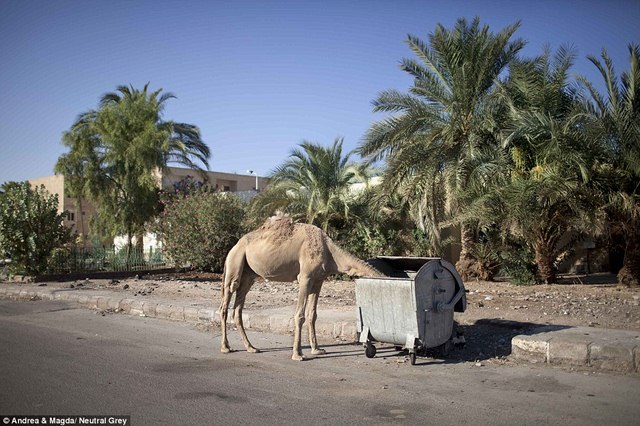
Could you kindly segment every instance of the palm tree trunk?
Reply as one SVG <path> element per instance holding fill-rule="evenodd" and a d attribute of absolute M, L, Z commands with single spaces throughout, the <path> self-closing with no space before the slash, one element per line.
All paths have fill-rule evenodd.
<path fill-rule="evenodd" d="M 76 201 L 76 205 L 78 206 L 77 211 L 78 218 L 76 222 L 80 226 L 76 225 L 76 229 L 80 231 L 79 232 L 82 237 L 82 247 L 86 250 L 87 237 L 86 232 L 84 228 L 84 219 L 82 203 L 82 198 L 77 196 Z"/>
<path fill-rule="evenodd" d="M 555 258 L 554 253 L 553 244 L 543 240 L 538 240 L 534 246 L 535 256 L 535 261 L 538 268 L 538 273 L 542 282 L 546 284 L 556 283 L 557 271 L 554 262 Z"/>
<path fill-rule="evenodd" d="M 475 244 L 475 233 L 473 227 L 469 224 L 464 223 L 461 227 L 461 245 L 460 260 L 472 260 L 473 258 L 472 251 Z"/>
<path fill-rule="evenodd" d="M 622 270 L 621 268 L 618 274 L 618 279 L 619 283 L 631 286 L 636 286 L 640 285 L 640 232 L 634 229 L 626 234 L 625 239 L 625 250 Z"/>
<path fill-rule="evenodd" d="M 136 250 L 141 253 L 143 252 L 144 246 L 144 231 L 139 231 L 135 233 L 136 241 Z"/>
<path fill-rule="evenodd" d="M 133 233 L 130 229 L 127 233 L 127 245 L 126 262 L 126 266 L 129 267 L 131 262 L 130 261 L 133 247 L 133 243 L 132 241 L 133 237 Z"/>
<path fill-rule="evenodd" d="M 472 253 L 473 248 L 475 244 L 475 234 L 474 229 L 469 223 L 463 223 L 461 226 L 461 248 L 460 257 L 455 266 L 462 279 L 466 280 L 478 277 L 477 265 Z"/>

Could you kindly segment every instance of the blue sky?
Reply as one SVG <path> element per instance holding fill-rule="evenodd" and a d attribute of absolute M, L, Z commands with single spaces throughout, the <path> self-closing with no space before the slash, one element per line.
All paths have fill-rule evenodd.
<path fill-rule="evenodd" d="M 95 108 L 101 95 L 123 84 L 140 88 L 149 81 L 151 88 L 173 92 L 179 98 L 168 101 L 165 118 L 199 125 L 204 140 L 212 150 L 211 169 L 245 174 L 249 168 L 264 176 L 285 159 L 290 150 L 305 139 L 327 145 L 337 137 L 345 137 L 345 149 L 354 149 L 371 123 L 380 117 L 371 112 L 371 102 L 380 91 L 391 88 L 406 90 L 412 81 L 397 67 L 402 57 L 412 57 L 404 42 L 408 33 L 426 40 L 438 22 L 452 28 L 457 18 L 480 16 L 495 32 L 520 19 L 523 24 L 515 35 L 528 41 L 524 55 L 538 55 L 546 42 L 554 48 L 571 42 L 579 54 L 574 71 L 596 80 L 595 68 L 585 59 L 587 54 L 597 54 L 606 46 L 619 71 L 628 69 L 628 43 L 640 43 L 640 0 L 579 1 L 559 0 L 516 1 L 289 1 L 110 1 L 0 0 L 0 182 L 50 175 L 58 156 L 65 151 L 59 140 L 79 113 Z"/>

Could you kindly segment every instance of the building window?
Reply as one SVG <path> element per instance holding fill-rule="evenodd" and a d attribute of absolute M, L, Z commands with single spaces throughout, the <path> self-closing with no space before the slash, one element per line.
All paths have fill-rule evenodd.
<path fill-rule="evenodd" d="M 71 221 L 75 221 L 75 213 L 73 212 L 67 212 L 67 220 Z"/>

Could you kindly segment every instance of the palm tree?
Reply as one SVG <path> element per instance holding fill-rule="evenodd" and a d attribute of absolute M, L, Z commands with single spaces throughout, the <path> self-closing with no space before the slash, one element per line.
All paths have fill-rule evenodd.
<path fill-rule="evenodd" d="M 495 208 L 492 217 L 502 217 L 502 224 L 506 231 L 524 239 L 533 251 L 541 280 L 546 283 L 555 282 L 557 272 L 555 263 L 562 248 L 559 243 L 569 233 L 597 229 L 597 200 L 590 186 L 600 150 L 597 141 L 587 137 L 585 130 L 586 125 L 575 86 L 570 85 L 569 72 L 575 56 L 571 49 L 562 46 L 553 57 L 548 47 L 541 56 L 531 60 L 519 61 L 512 65 L 510 78 L 500 90 L 509 111 L 503 146 L 512 155 L 511 177 L 496 192 L 497 197 L 492 200 Z"/>
<path fill-rule="evenodd" d="M 630 68 L 618 78 L 610 58 L 604 48 L 601 55 L 602 61 L 591 55 L 588 59 L 596 66 L 606 86 L 606 92 L 603 96 L 593 85 L 584 78 L 580 79 L 587 89 L 591 99 L 585 105 L 590 114 L 596 121 L 596 130 L 606 147 L 610 166 L 604 168 L 609 180 L 607 212 L 610 223 L 625 236 L 625 249 L 623 266 L 618 275 L 619 282 L 634 285 L 640 284 L 640 61 L 640 49 L 638 45 L 629 44 Z"/>
<path fill-rule="evenodd" d="M 133 235 L 142 234 L 145 224 L 156 214 L 158 203 L 158 183 L 157 171 L 166 169 L 170 163 L 177 163 L 201 170 L 200 163 L 208 169 L 209 148 L 201 139 L 199 130 L 195 125 L 163 120 L 163 111 L 166 101 L 176 97 L 170 93 L 162 93 L 161 89 L 150 92 L 147 83 L 142 90 L 124 86 L 102 96 L 97 110 L 91 110 L 80 115 L 69 130 L 63 136 L 62 142 L 70 150 L 59 158 L 55 168 L 56 172 L 66 176 L 68 195 L 78 198 L 85 197 L 95 203 L 98 211 L 95 227 L 110 236 L 121 234 L 127 235 L 130 249 Z"/>
<path fill-rule="evenodd" d="M 339 138 L 329 147 L 305 141 L 299 147 L 292 150 L 288 159 L 274 170 L 270 177 L 270 189 L 259 196 L 253 208 L 267 210 L 270 214 L 279 208 L 292 215 L 295 219 L 314 224 L 327 231 L 332 221 L 343 219 L 349 216 L 350 200 L 354 197 L 350 187 L 363 173 L 360 167 L 350 161 L 351 153 L 342 154 L 343 140 Z"/>
<path fill-rule="evenodd" d="M 496 123 L 491 119 L 492 111 L 490 99 L 502 74 L 524 45 L 524 40 L 510 40 L 520 24 L 510 25 L 495 35 L 476 17 L 470 24 L 462 17 L 451 31 L 439 24 L 429 38 L 429 46 L 415 36 L 408 35 L 407 43 L 419 60 L 403 59 L 401 69 L 411 75 L 415 81 L 407 94 L 392 89 L 382 92 L 374 102 L 374 111 L 392 113 L 389 117 L 372 125 L 359 149 L 360 154 L 374 160 L 386 158 L 388 163 L 384 179 L 388 190 L 393 191 L 405 185 L 417 188 L 415 194 L 405 193 L 408 197 L 421 201 L 416 203 L 416 214 L 430 232 L 439 233 L 444 205 L 455 219 L 464 209 L 466 201 L 461 195 L 470 182 L 472 172 L 478 165 L 477 160 L 488 144 L 493 144 L 492 151 L 500 151 L 492 136 Z M 465 221 L 461 225 L 461 249 L 459 270 L 464 276 L 469 274 L 472 261 L 472 248 L 475 238 L 474 223 Z"/>

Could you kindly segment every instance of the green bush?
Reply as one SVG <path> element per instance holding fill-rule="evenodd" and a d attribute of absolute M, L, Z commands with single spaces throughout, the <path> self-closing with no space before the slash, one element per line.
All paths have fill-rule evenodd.
<path fill-rule="evenodd" d="M 197 269 L 219 272 L 222 271 L 227 253 L 244 233 L 243 223 L 245 214 L 245 206 L 238 197 L 230 193 L 222 193 L 200 190 L 183 195 L 171 195 L 166 197 L 164 203 L 164 209 L 160 216 L 156 230 L 162 237 L 165 254 L 171 258 L 177 265 L 189 265 Z"/>
<path fill-rule="evenodd" d="M 395 254 L 392 249 L 394 233 L 393 231 L 386 231 L 377 226 L 366 227 L 364 226 L 356 226 L 349 231 L 343 230 L 338 237 L 338 242 L 341 247 L 357 257 L 364 259 L 369 259 L 381 255 Z"/>
<path fill-rule="evenodd" d="M 34 188 L 27 182 L 10 182 L 2 186 L 4 193 L 0 194 L 0 258 L 7 256 L 12 260 L 8 266 L 11 273 L 39 274 L 45 271 L 47 267 L 49 258 L 55 249 L 60 247 L 70 241 L 70 231 L 64 224 L 64 213 L 58 213 L 58 199 L 56 195 L 50 195 L 43 186 Z"/>
<path fill-rule="evenodd" d="M 501 274 L 508 276 L 514 285 L 533 285 L 537 283 L 536 276 L 536 266 L 533 255 L 527 247 L 519 245 L 511 247 L 507 246 L 501 254 L 502 264 Z"/>

